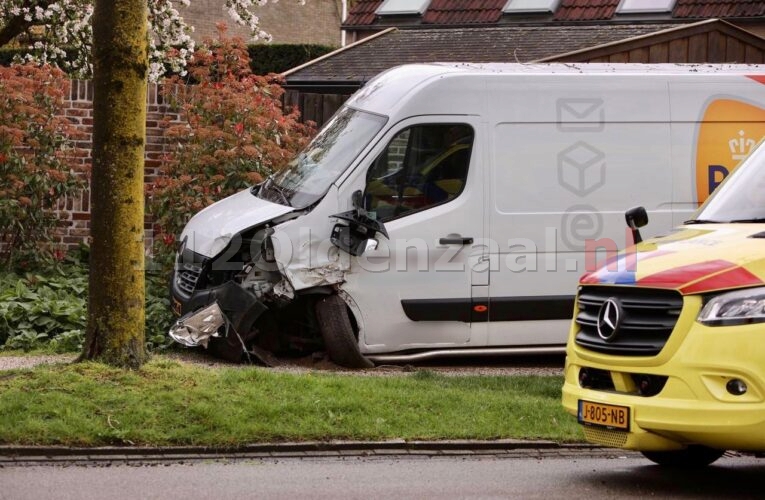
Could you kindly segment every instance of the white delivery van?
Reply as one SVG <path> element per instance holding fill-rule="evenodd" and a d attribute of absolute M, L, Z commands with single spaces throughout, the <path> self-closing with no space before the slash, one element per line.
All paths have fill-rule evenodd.
<path fill-rule="evenodd" d="M 736 65 L 532 64 L 425 64 L 401 66 L 377 76 L 351 98 L 289 166 L 259 185 L 218 202 L 194 216 L 183 231 L 171 291 L 175 311 L 182 316 L 169 334 L 184 345 L 203 345 L 232 357 L 287 349 L 326 350 L 335 362 L 356 368 L 376 362 L 403 362 L 435 356 L 564 351 L 579 276 L 633 243 L 623 224 L 625 207 L 645 205 L 652 221 L 650 235 L 667 231 L 685 220 L 765 132 L 765 67 Z"/>

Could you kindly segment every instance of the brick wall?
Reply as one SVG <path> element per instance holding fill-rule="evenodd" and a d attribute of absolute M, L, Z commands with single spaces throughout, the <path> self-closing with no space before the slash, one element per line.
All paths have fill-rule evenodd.
<path fill-rule="evenodd" d="M 341 19 L 341 0 L 307 0 L 304 6 L 299 5 L 297 0 L 281 0 L 276 3 L 269 2 L 265 6 L 253 8 L 260 19 L 261 28 L 272 35 L 273 43 L 292 44 L 306 43 L 339 46 L 341 37 L 340 23 Z M 187 23 L 195 27 L 194 39 L 198 42 L 217 34 L 216 23 L 225 22 L 228 27 L 228 35 L 242 36 L 246 41 L 249 37 L 249 31 L 235 24 L 224 9 L 225 0 L 192 0 L 187 8 L 179 4 L 174 4 Z"/>
<path fill-rule="evenodd" d="M 179 115 L 170 113 L 158 92 L 159 88 L 157 84 L 150 84 L 147 94 L 147 105 L 145 171 L 145 183 L 153 182 L 158 173 L 161 158 L 165 151 L 162 129 L 159 122 L 167 116 L 177 121 Z M 92 111 L 93 87 L 90 81 L 74 80 L 72 84 L 69 98 L 65 103 L 64 114 L 84 135 L 76 144 L 84 152 L 81 161 L 84 165 L 91 165 L 92 135 Z M 59 210 L 60 224 L 57 235 L 58 242 L 72 248 L 87 240 L 90 230 L 90 189 L 85 189 L 79 199 L 66 198 Z M 146 228 L 148 246 L 151 242 L 151 233 L 148 223 Z"/>

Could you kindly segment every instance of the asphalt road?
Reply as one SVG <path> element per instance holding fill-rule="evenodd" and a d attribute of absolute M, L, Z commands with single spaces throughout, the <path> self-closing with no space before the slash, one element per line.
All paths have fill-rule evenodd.
<path fill-rule="evenodd" d="M 286 499 L 307 498 L 311 499 L 432 498 L 444 499 L 457 498 L 581 499 L 682 498 L 739 499 L 762 498 L 765 490 L 765 460 L 739 456 L 725 457 L 706 469 L 691 471 L 663 469 L 633 454 L 610 458 L 521 456 L 512 458 L 491 456 L 476 457 L 390 456 L 333 458 L 277 459 L 161 465 L 75 466 L 6 466 L 0 469 L 0 499 L 120 500 L 125 499 L 242 499 L 253 498 Z"/>

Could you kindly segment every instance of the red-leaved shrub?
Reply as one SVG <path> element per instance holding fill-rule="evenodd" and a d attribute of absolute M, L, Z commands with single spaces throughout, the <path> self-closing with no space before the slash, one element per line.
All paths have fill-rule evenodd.
<path fill-rule="evenodd" d="M 0 67 L 0 160 L 0 264 L 7 268 L 30 267 L 62 255 L 62 250 L 53 244 L 53 232 L 60 218 L 54 211 L 67 196 L 77 196 L 85 183 L 82 175 L 78 175 L 84 168 L 79 161 L 81 156 L 74 146 L 77 130 L 63 115 L 64 98 L 68 93 L 70 83 L 62 71 L 49 66 L 37 66 L 29 64 Z"/>
<path fill-rule="evenodd" d="M 313 126 L 300 123 L 297 110 L 284 111 L 281 100 L 283 92 L 278 75 L 260 76 L 252 74 L 246 46 L 239 38 L 227 39 L 222 28 L 218 40 L 208 40 L 195 54 L 186 77 L 174 76 L 163 85 L 163 95 L 181 118 L 180 122 L 167 122 L 165 138 L 171 151 L 163 158 L 160 177 L 148 187 L 148 210 L 154 221 L 155 261 L 166 264 L 176 248 L 176 238 L 192 214 L 220 199 L 261 181 L 267 176 L 281 168 L 306 144 L 315 132 Z"/>

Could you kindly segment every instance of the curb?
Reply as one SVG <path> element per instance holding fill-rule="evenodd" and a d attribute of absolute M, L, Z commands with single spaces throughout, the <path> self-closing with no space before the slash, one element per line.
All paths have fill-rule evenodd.
<path fill-rule="evenodd" d="M 0 466 L 24 463 L 39 463 L 144 462 L 181 462 L 202 460 L 299 458 L 395 456 L 466 456 L 489 455 L 510 457 L 624 455 L 626 451 L 579 443 L 563 444 L 550 441 L 506 440 L 482 441 L 461 440 L 439 441 L 419 441 L 390 440 L 366 442 L 345 441 L 311 442 L 264 443 L 225 448 L 196 446 L 162 447 L 118 446 L 96 447 L 40 446 L 0 446 Z"/>

